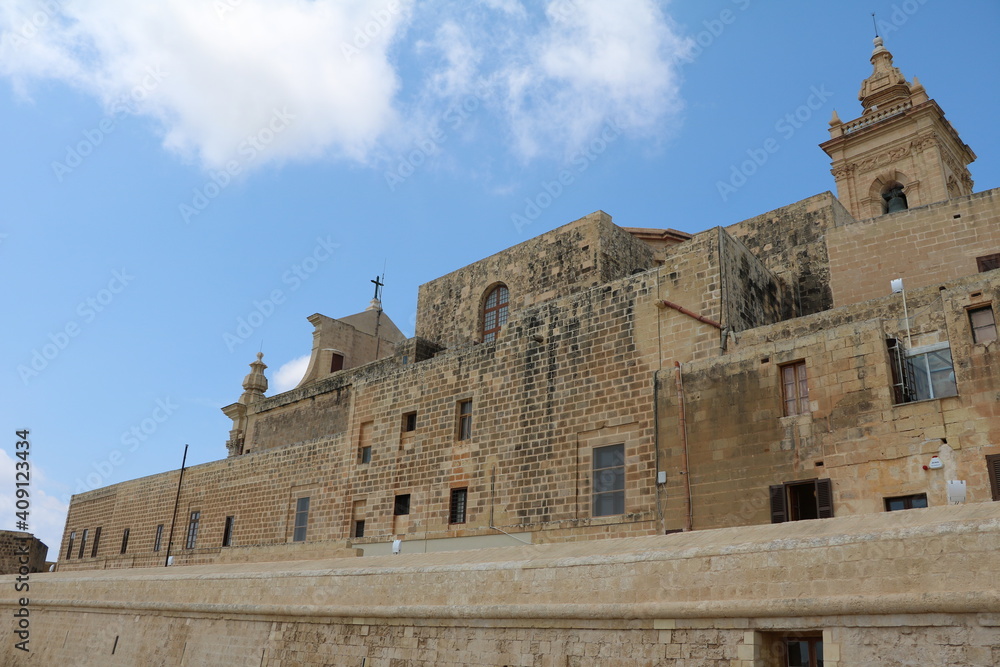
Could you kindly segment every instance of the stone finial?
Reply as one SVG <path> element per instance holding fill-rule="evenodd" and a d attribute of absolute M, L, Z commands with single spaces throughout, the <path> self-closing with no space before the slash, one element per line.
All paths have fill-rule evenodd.
<path fill-rule="evenodd" d="M 866 111 L 875 107 L 883 106 L 910 98 L 910 89 L 905 78 L 899 69 L 893 66 L 893 57 L 889 50 L 885 48 L 882 37 L 875 37 L 874 42 L 875 47 L 870 58 L 873 68 L 873 72 L 868 78 L 864 80 L 858 97 Z"/>
<path fill-rule="evenodd" d="M 834 108 L 831 119 L 828 124 L 832 127 L 840 126 L 842 122 L 836 110 Z"/>
<path fill-rule="evenodd" d="M 263 354 L 259 351 L 256 361 L 249 364 L 252 370 L 244 379 L 243 384 L 244 392 L 238 401 L 243 404 L 248 405 L 264 397 L 264 393 L 268 387 L 268 382 L 263 371 L 268 367 L 262 362 Z"/>

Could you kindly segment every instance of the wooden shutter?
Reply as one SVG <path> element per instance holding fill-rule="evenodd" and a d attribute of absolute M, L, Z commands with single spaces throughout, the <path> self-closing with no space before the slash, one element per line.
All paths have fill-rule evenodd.
<path fill-rule="evenodd" d="M 830 479 L 820 479 L 816 481 L 816 493 L 819 518 L 830 518 L 834 516 L 833 507 L 833 502 L 832 483 Z"/>
<path fill-rule="evenodd" d="M 988 472 L 988 476 L 990 480 L 993 501 L 1000 501 L 1000 454 L 996 455 L 990 455 L 986 457 Z"/>
<path fill-rule="evenodd" d="M 770 496 L 771 518 L 771 523 L 779 523 L 787 521 L 787 506 L 785 486 L 783 484 L 770 486 Z"/>

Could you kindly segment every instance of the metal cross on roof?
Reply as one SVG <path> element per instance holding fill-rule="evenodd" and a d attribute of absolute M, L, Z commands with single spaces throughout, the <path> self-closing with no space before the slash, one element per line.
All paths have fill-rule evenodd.
<path fill-rule="evenodd" d="M 380 301 L 381 289 L 385 284 L 381 281 L 379 276 L 376 276 L 376 279 L 369 281 L 375 284 L 375 293 L 374 298 Z"/>

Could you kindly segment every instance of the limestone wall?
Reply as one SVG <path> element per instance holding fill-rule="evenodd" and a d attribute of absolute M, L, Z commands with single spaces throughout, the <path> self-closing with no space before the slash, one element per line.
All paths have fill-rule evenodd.
<path fill-rule="evenodd" d="M 0 530 L 0 574 L 15 574 L 20 572 L 25 565 L 30 573 L 46 571 L 45 566 L 48 550 L 46 545 L 29 533 L 14 531 Z"/>
<path fill-rule="evenodd" d="M 962 665 L 968 667 L 992 666 L 1000 659 L 1000 559 L 1000 504 L 984 504 L 657 536 L 456 552 L 275 564 L 225 565 L 37 575 L 30 590 L 30 656 L 8 648 L 5 664 L 142 665 L 364 665 L 368 667 L 488 665 L 497 667 L 683 665 L 762 667 L 780 665 L 782 637 L 807 636 L 822 640 L 826 667 Z M 6 617 L 17 607 L 12 585 L 0 578 L 0 604 Z M 0 640 L 9 648 L 15 644 L 11 623 L 0 624 Z"/>

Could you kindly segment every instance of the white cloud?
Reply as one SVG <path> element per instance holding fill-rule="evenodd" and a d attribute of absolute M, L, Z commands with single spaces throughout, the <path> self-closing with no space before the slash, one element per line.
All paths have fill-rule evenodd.
<path fill-rule="evenodd" d="M 273 393 L 280 393 L 291 389 L 298 385 L 304 376 L 308 366 L 311 355 L 307 354 L 297 358 L 293 359 L 279 367 L 274 376 L 273 388 Z"/>
<path fill-rule="evenodd" d="M 47 482 L 44 473 L 29 457 L 30 468 L 29 493 L 29 531 L 49 547 L 47 560 L 57 560 L 69 506 L 41 488 Z M 9 530 L 18 530 L 16 523 L 17 499 L 14 493 L 15 488 L 16 459 L 12 459 L 6 450 L 0 449 L 0 514 L 2 518 L 0 529 Z"/>
<path fill-rule="evenodd" d="M 276 109 L 295 117 L 254 159 L 261 162 L 330 154 L 363 161 L 383 131 L 397 120 L 393 102 L 399 83 L 386 52 L 406 27 L 411 0 L 258 0 L 173 0 L 169 2 L 137 2 L 130 0 L 7 0 L 0 12 L 0 28 L 5 32 L 0 48 L 0 72 L 13 78 L 21 91 L 32 78 L 52 78 L 65 81 L 100 99 L 111 114 L 120 100 L 134 102 L 134 110 L 161 122 L 165 147 L 199 159 L 206 166 L 218 167 L 233 159 L 248 161 L 249 150 L 240 155 L 240 144 L 261 132 L 261 146 Z"/>

